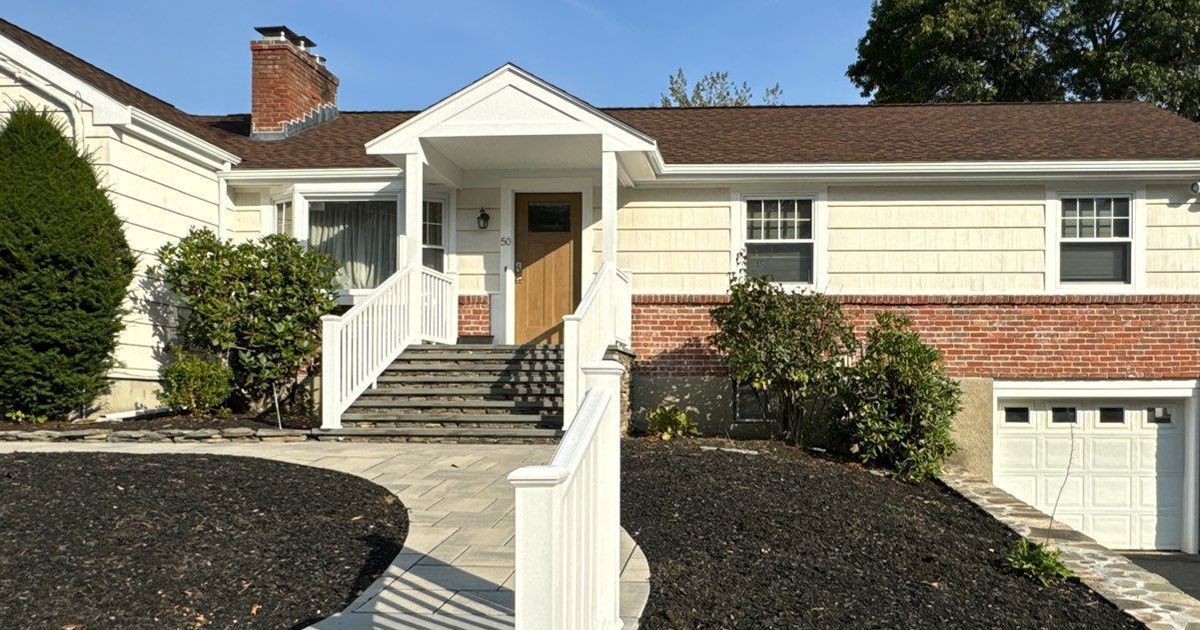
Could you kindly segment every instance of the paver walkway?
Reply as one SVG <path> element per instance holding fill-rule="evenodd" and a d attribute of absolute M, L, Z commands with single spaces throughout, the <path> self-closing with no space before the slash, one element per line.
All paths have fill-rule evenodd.
<path fill-rule="evenodd" d="M 371 480 L 395 492 L 410 511 L 410 531 L 403 549 L 382 577 L 369 587 L 346 610 L 313 626 L 322 630 L 401 628 L 509 628 L 513 626 L 514 536 L 514 492 L 506 478 L 510 471 L 525 465 L 547 463 L 555 450 L 553 445 L 488 445 L 306 442 L 277 444 L 249 443 L 204 444 L 62 443 L 2 442 L 0 452 L 71 451 L 96 450 L 131 453 L 201 453 L 252 456 L 341 471 Z M 635 627 L 649 593 L 649 572 L 645 557 L 623 530 L 622 535 L 622 611 L 627 629 Z"/>

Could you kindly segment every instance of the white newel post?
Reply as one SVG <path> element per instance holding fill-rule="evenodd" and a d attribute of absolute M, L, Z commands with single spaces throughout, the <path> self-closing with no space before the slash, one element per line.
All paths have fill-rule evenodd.
<path fill-rule="evenodd" d="M 341 358 L 339 326 L 340 318 L 333 315 L 325 315 L 321 317 L 322 327 L 321 386 L 321 401 L 322 429 L 341 429 L 340 415 L 335 401 L 341 400 L 339 394 L 343 369 Z"/>
<path fill-rule="evenodd" d="M 598 608 L 595 627 L 613 627 L 612 623 L 620 624 L 620 463 L 621 383 L 624 367 L 616 361 L 601 361 L 583 365 L 586 387 L 609 391 L 612 395 L 596 438 L 600 445 L 600 458 L 596 476 L 597 518 L 602 520 L 598 531 L 596 601 L 608 604 Z"/>
<path fill-rule="evenodd" d="M 404 247 L 397 267 L 401 269 L 411 266 L 419 270 L 422 264 L 422 255 L 423 235 L 422 228 L 424 179 L 423 174 L 424 161 L 420 153 L 405 154 L 404 181 Z M 409 337 L 420 337 L 423 325 L 423 315 L 426 309 L 424 305 L 423 284 L 419 274 L 410 280 L 408 291 L 408 321 L 404 323 Z"/>
<path fill-rule="evenodd" d="M 618 165 L 616 152 L 605 150 L 602 154 L 601 185 L 601 204 L 602 246 L 603 262 L 612 262 L 615 266 L 617 258 L 618 236 L 617 211 L 618 177 Z"/>

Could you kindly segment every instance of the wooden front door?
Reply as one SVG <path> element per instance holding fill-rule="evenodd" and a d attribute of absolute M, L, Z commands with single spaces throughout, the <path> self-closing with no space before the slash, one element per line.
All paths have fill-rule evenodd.
<path fill-rule="evenodd" d="M 515 316 L 516 342 L 520 344 L 562 344 L 562 318 L 574 311 L 580 299 L 581 223 L 582 198 L 580 193 L 516 194 L 515 205 L 515 265 L 516 285 Z"/>

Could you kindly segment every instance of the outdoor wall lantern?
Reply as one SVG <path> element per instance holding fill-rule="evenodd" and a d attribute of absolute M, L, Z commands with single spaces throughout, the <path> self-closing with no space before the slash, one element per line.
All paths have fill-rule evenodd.
<path fill-rule="evenodd" d="M 486 230 L 488 226 L 490 220 L 490 216 L 484 208 L 481 208 L 479 214 L 477 218 L 477 223 L 478 227 L 482 230 Z"/>

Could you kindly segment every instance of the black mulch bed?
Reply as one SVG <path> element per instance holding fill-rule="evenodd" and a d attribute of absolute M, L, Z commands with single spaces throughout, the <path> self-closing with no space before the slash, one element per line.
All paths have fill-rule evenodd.
<path fill-rule="evenodd" d="M 1076 581 L 1049 587 L 1003 569 L 1003 558 L 1017 538 L 1011 531 L 937 482 L 911 485 L 876 475 L 860 466 L 810 454 L 802 449 L 761 442 L 673 441 L 627 440 L 623 448 L 622 523 L 646 554 L 651 568 L 651 594 L 642 619 L 642 628 L 932 628 L 1134 628 L 1143 627 Z M 699 449 L 702 444 L 757 449 L 759 456 Z"/>
<path fill-rule="evenodd" d="M 200 455 L 143 455 L 86 453 L 0 454 L 0 627 L 7 628 L 299 628 L 340 611 L 383 572 L 402 547 L 409 527 L 405 508 L 392 493 L 361 478 L 325 470 L 252 458 Z"/>
<path fill-rule="evenodd" d="M 240 414 L 225 418 L 185 415 L 172 415 L 116 421 L 49 421 L 39 424 L 27 423 L 16 423 L 0 419 L 0 431 L 34 431 L 41 430 L 62 431 L 88 429 L 130 430 L 145 431 L 149 430 L 172 429 L 191 430 L 196 429 L 257 428 L 275 428 L 279 426 L 273 414 Z M 284 429 L 307 429 L 319 426 L 319 421 L 307 418 L 284 416 L 281 421 Z"/>

